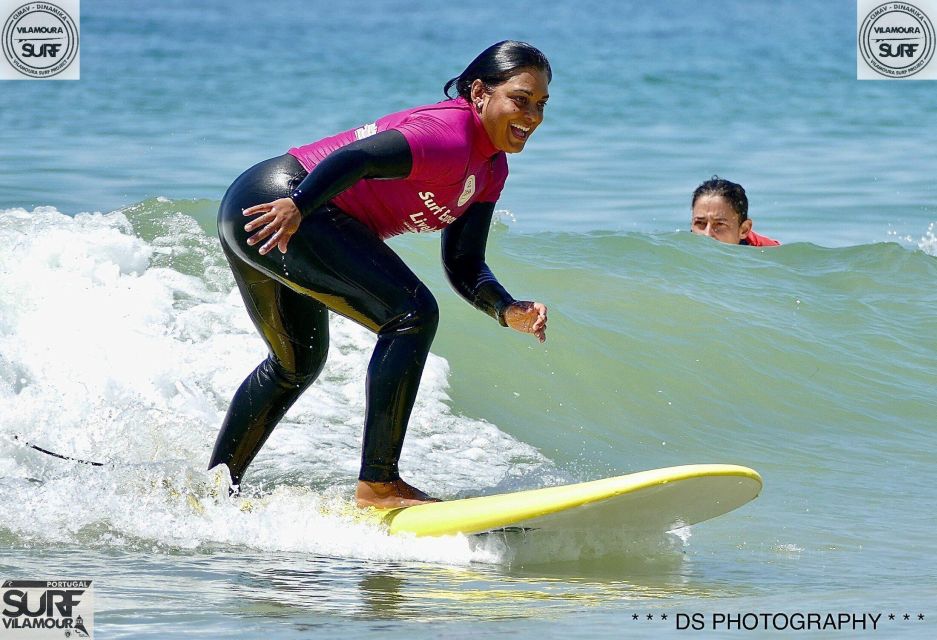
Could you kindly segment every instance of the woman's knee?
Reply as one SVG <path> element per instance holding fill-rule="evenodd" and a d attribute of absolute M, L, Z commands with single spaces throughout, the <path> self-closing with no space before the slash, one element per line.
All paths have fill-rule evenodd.
<path fill-rule="evenodd" d="M 379 333 L 419 333 L 427 336 L 431 339 L 434 335 L 438 326 L 439 318 L 439 309 L 438 304 L 434 296 L 425 286 L 420 284 L 407 299 L 405 307 L 398 310 L 397 314 L 388 322 L 382 325 Z"/>
<path fill-rule="evenodd" d="M 321 347 L 313 349 L 307 348 L 294 348 L 288 354 L 274 353 L 268 358 L 271 372 L 282 386 L 303 389 L 308 388 L 317 378 L 324 368 L 328 352 L 328 343 Z"/>

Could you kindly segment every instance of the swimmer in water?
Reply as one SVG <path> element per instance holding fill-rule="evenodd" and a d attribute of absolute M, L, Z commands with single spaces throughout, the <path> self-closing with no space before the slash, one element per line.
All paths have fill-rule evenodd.
<path fill-rule="evenodd" d="M 506 327 L 546 340 L 547 307 L 539 302 L 514 300 L 485 264 L 486 243 L 494 209 L 508 174 L 506 153 L 520 153 L 543 120 L 552 73 L 548 60 L 539 50 L 524 42 L 502 41 L 487 48 L 443 88 L 448 100 L 387 115 L 369 124 L 302 146 L 253 166 L 236 179 L 222 198 L 218 219 L 219 239 L 251 318 L 270 352 L 238 388 L 219 432 L 208 468 L 226 464 L 236 486 L 280 419 L 323 369 L 329 345 L 328 310 L 345 316 L 378 334 L 368 369 L 361 467 L 355 493 L 358 506 L 386 508 L 408 506 L 436 500 L 399 478 L 398 462 L 421 376 L 439 320 L 436 298 L 383 240 L 398 233 L 442 231 L 442 261 L 450 283 L 468 302 Z"/>
<path fill-rule="evenodd" d="M 744 189 L 741 185 L 713 175 L 713 178 L 703 183 L 694 191 L 692 200 L 691 233 L 705 235 L 724 243 L 757 246 L 778 246 L 779 242 L 767 237 L 756 234 L 752 229 L 752 221 L 748 216 L 748 200 Z"/>

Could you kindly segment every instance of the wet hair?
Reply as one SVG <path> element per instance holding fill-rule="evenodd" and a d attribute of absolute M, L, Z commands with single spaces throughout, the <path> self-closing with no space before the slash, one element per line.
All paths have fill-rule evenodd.
<path fill-rule="evenodd" d="M 721 196 L 728 202 L 734 211 L 738 214 L 740 224 L 748 219 L 748 199 L 745 190 L 741 185 L 714 175 L 711 179 L 704 182 L 697 187 L 693 194 L 691 207 L 695 205 L 696 201 L 701 197 Z"/>
<path fill-rule="evenodd" d="M 471 86 L 475 79 L 480 79 L 488 91 L 505 82 L 523 68 L 533 68 L 541 70 L 546 74 L 548 82 L 552 80 L 552 70 L 546 57 L 540 50 L 525 42 L 510 40 L 505 40 L 492 45 L 479 54 L 460 75 L 449 80 L 444 87 L 444 94 L 451 99 L 450 89 L 455 88 L 458 96 L 471 101 Z"/>

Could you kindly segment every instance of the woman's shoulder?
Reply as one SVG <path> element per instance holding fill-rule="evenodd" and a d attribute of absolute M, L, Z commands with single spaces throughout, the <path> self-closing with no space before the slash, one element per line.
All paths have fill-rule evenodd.
<path fill-rule="evenodd" d="M 444 117 L 452 117 L 461 119 L 470 114 L 469 104 L 462 96 L 433 103 L 413 107 L 407 111 L 414 115 Z"/>
<path fill-rule="evenodd" d="M 393 114 L 381 123 L 380 130 L 391 128 L 401 131 L 413 147 L 414 145 L 445 149 L 452 153 L 461 148 L 467 152 L 472 148 L 474 138 L 476 134 L 471 111 L 464 99 L 459 98 L 428 105 L 424 105 Z"/>
<path fill-rule="evenodd" d="M 467 103 L 462 97 L 443 101 L 436 103 L 417 106 L 390 115 L 386 118 L 398 124 L 417 122 L 427 122 L 432 125 L 436 125 L 456 130 L 468 130 L 472 122 L 472 115 Z"/>

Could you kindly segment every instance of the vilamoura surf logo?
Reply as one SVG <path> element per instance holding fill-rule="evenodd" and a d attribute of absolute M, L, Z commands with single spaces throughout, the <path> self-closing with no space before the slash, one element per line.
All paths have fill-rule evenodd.
<path fill-rule="evenodd" d="M 5 9 L 0 18 L 4 19 L 2 35 L 2 46 L 5 60 L 9 64 L 0 69 L 0 79 L 79 79 L 79 45 L 78 0 L 57 0 L 59 4 L 47 2 L 33 2 L 12 7 L 7 0 L 0 0 L 0 9 Z"/>
<path fill-rule="evenodd" d="M 0 637 L 12 639 L 33 640 L 85 638 L 93 638 L 93 588 L 91 580 L 69 580 L 51 581 L 29 580 L 5 580 L 0 588 Z"/>
<path fill-rule="evenodd" d="M 857 41 L 857 79 L 937 79 L 937 63 L 931 65 L 937 40 L 931 15 L 937 17 L 937 0 L 915 0 L 914 4 L 906 2 L 892 2 L 882 3 L 878 0 L 857 0 L 858 43 Z"/>

